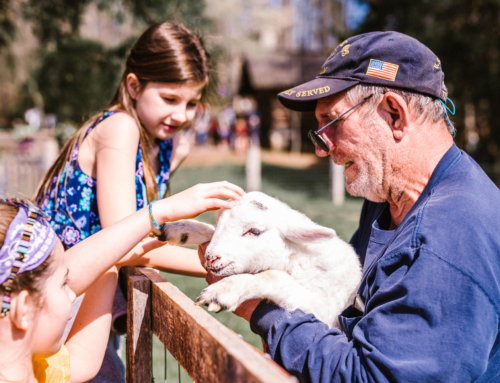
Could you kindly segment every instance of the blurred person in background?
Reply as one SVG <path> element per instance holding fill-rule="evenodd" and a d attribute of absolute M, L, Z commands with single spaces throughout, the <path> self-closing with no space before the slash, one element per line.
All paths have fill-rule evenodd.
<path fill-rule="evenodd" d="M 210 141 L 214 146 L 218 146 L 221 140 L 219 132 L 218 118 L 212 115 L 211 118 L 209 128 L 209 135 Z"/>
<path fill-rule="evenodd" d="M 240 152 L 245 152 L 248 147 L 248 128 L 247 121 L 245 117 L 238 117 L 234 129 L 233 140 L 234 144 L 233 145 L 233 150 Z"/>
<path fill-rule="evenodd" d="M 206 108 L 203 104 L 199 104 L 197 113 L 198 117 L 195 121 L 193 128 L 195 132 L 196 136 L 196 144 L 199 146 L 204 146 L 208 138 L 210 126 L 210 122 L 211 118 L 210 115 L 210 111 L 206 105 Z"/>
<path fill-rule="evenodd" d="M 87 121 L 64 146 L 57 160 L 45 176 L 36 194 L 36 202 L 49 216 L 50 223 L 65 247 L 69 248 L 95 233 L 123 219 L 157 199 L 165 198 L 170 176 L 188 154 L 189 146 L 180 132 L 192 123 L 209 80 L 208 57 L 200 37 L 184 26 L 165 22 L 151 27 L 142 34 L 130 52 L 119 87 L 108 108 Z M 137 264 L 147 265 L 167 271 L 196 276 L 205 276 L 205 271 L 200 265 L 195 251 L 167 245 L 150 253 Z M 118 355 L 108 347 L 102 369 L 93 381 L 100 382 L 124 382 L 124 368 Z M 127 312 L 123 300 L 115 315 Z M 110 343 L 116 348 L 118 344 L 111 339 Z M 115 300 L 120 301 L 120 289 Z"/>
<path fill-rule="evenodd" d="M 252 113 L 251 113 L 248 118 L 248 127 L 249 125 L 248 133 L 250 145 L 260 146 L 260 132 L 261 120 L 257 111 L 256 111 Z"/>
<path fill-rule="evenodd" d="M 230 103 L 224 106 L 223 111 L 219 114 L 218 118 L 218 122 L 220 141 L 222 144 L 227 145 L 234 151 L 234 141 L 235 137 L 234 130 L 235 132 L 236 115 L 233 108 Z"/>
<path fill-rule="evenodd" d="M 252 330 L 262 337 L 272 358 L 302 382 L 500 382 L 500 191 L 472 158 L 454 144 L 454 127 L 447 114 L 448 94 L 440 61 L 434 53 L 414 38 L 395 32 L 374 32 L 348 38 L 333 51 L 314 80 L 280 93 L 278 98 L 285 107 L 298 111 L 315 111 L 320 130 L 309 133 L 319 156 L 331 156 L 334 162 L 345 166 L 346 188 L 351 195 L 365 197 L 358 230 L 351 240 L 363 267 L 363 278 L 354 302 L 339 317 L 341 328 L 330 328 L 312 315 L 299 310 L 288 312 L 265 300 L 250 300 L 239 306 L 235 313 L 249 320 Z"/>

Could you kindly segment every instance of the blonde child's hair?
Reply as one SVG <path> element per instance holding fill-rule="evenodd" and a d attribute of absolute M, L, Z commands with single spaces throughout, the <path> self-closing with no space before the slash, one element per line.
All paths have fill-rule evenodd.
<path fill-rule="evenodd" d="M 40 183 L 35 194 L 34 200 L 40 203 L 51 193 L 52 185 L 55 185 L 55 198 L 67 162 L 71 161 L 70 157 L 76 147 L 81 144 L 88 130 L 106 111 L 123 110 L 133 117 L 139 127 L 142 152 L 142 161 L 144 165 L 144 176 L 148 200 L 157 199 L 157 186 L 149 154 L 149 142 L 147 134 L 138 116 L 135 106 L 135 102 L 128 93 L 126 85 L 127 76 L 131 73 L 135 74 L 143 87 L 149 82 L 185 84 L 201 84 L 208 85 L 209 77 L 208 55 L 205 50 L 201 37 L 183 25 L 166 22 L 151 26 L 141 35 L 129 54 L 119 87 L 107 110 L 93 116 L 66 142 L 57 159 Z M 62 184 L 66 184 L 67 171 Z"/>

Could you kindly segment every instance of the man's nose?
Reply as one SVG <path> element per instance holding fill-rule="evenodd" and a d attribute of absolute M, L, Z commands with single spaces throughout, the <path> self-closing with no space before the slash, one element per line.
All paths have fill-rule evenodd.
<path fill-rule="evenodd" d="M 327 157 L 327 156 L 332 154 L 336 147 L 336 146 L 331 139 L 327 135 L 325 132 L 320 132 L 321 136 L 328 146 L 329 148 L 329 152 L 327 153 L 322 149 L 316 145 L 315 146 L 315 152 L 317 156 L 322 157 Z"/>

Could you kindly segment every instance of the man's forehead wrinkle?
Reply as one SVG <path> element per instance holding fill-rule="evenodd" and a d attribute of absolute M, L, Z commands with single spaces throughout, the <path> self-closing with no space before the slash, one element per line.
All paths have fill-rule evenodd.
<path fill-rule="evenodd" d="M 335 96 L 331 96 L 326 98 L 320 99 L 317 104 L 316 111 L 316 115 L 323 117 L 329 115 L 329 119 L 333 119 L 339 116 L 344 110 L 347 106 L 346 97 Z"/>

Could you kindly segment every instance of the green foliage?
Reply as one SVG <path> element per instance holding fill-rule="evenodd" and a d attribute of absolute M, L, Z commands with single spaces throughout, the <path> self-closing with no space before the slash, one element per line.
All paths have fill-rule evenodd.
<path fill-rule="evenodd" d="M 108 49 L 98 42 L 75 39 L 69 39 L 60 42 L 57 50 L 46 54 L 40 66 L 34 76 L 44 101 L 45 113 L 52 113 L 56 115 L 59 121 L 73 121 L 78 123 L 104 108 L 109 104 L 120 81 L 125 54 L 125 49 Z M 31 100 L 28 89 L 24 87 L 23 97 L 17 108 L 19 113 L 28 108 L 33 106 Z"/>
<path fill-rule="evenodd" d="M 124 5 L 130 9 L 130 13 L 133 14 L 136 19 L 141 20 L 148 25 L 161 22 L 167 20 L 175 22 L 181 22 L 194 29 L 203 30 L 207 28 L 210 24 L 208 19 L 204 16 L 205 2 L 198 0 L 171 0 L 167 1 L 163 0 L 124 0 Z"/>
<path fill-rule="evenodd" d="M 78 31 L 85 6 L 89 4 L 92 0 L 29 0 L 23 3 L 23 15 L 25 19 L 31 21 L 33 25 L 33 30 L 42 45 L 52 42 L 57 42 L 62 38 L 68 36 L 75 36 Z"/>
<path fill-rule="evenodd" d="M 10 2 L 9 0 L 0 0 L 0 48 L 7 46 L 15 35 L 15 26 L 12 19 L 11 15 Z"/>
<path fill-rule="evenodd" d="M 453 119 L 457 125 L 462 144 L 464 140 L 464 111 L 466 103 L 474 105 L 479 132 L 482 142 L 486 141 L 492 136 L 497 143 L 489 149 L 494 153 L 500 144 L 500 121 L 496 116 L 495 110 L 500 106 L 500 0 L 494 0 L 367 0 L 371 10 L 366 20 L 360 28 L 360 32 L 383 30 L 394 30 L 410 35 L 429 47 L 440 58 L 446 77 L 445 81 L 450 91 L 450 96 L 457 106 L 457 116 Z"/>
<path fill-rule="evenodd" d="M 102 109 L 108 105 L 116 90 L 121 77 L 123 56 L 119 55 L 113 50 L 108 50 L 98 42 L 79 40 L 69 40 L 60 44 L 56 51 L 47 55 L 44 60 L 39 72 L 37 82 L 44 99 L 46 113 L 53 113 L 61 120 L 81 121 L 82 117 L 87 117 L 91 114 Z"/>
<path fill-rule="evenodd" d="M 36 60 L 36 69 L 21 88 L 18 97 L 14 115 L 21 115 L 25 109 L 35 106 L 43 108 L 45 113 L 54 113 L 59 120 L 79 122 L 107 106 L 115 92 L 121 76 L 127 52 L 135 41 L 135 37 L 118 47 L 109 48 L 98 42 L 82 40 L 79 36 L 79 29 L 86 6 L 94 2 L 100 10 L 107 11 L 114 20 L 120 22 L 125 19 L 125 13 L 131 14 L 139 32 L 149 25 L 167 20 L 184 23 L 198 31 L 206 30 L 210 24 L 203 14 L 205 6 L 204 0 L 63 0 L 26 0 L 21 3 L 23 20 L 30 22 L 39 43 Z M 15 33 L 15 24 L 11 10 L 14 0 L 0 0 L 0 48 L 8 46 Z M 43 98 L 43 103 L 33 101 Z"/>

